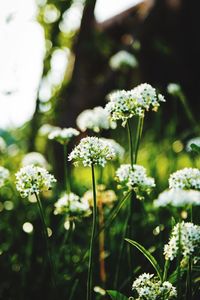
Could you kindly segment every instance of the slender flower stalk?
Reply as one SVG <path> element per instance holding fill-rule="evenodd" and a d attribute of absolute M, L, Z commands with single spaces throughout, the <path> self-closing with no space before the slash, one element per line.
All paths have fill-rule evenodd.
<path fill-rule="evenodd" d="M 88 273 L 87 288 L 87 300 L 91 300 L 92 298 L 92 272 L 93 268 L 94 250 L 94 246 L 96 230 L 97 222 L 97 211 L 96 196 L 96 192 L 95 175 L 94 164 L 91 165 L 92 177 L 93 196 L 93 215 L 92 232 L 90 244 L 89 257 Z"/>
<path fill-rule="evenodd" d="M 106 280 L 105 261 L 104 257 L 105 255 L 105 234 L 103 230 L 99 235 L 99 259 L 100 279 L 104 287 Z M 103 227 L 104 225 L 104 214 L 103 203 L 102 198 L 103 196 L 100 190 L 100 197 L 98 197 L 98 213 L 99 219 L 98 217 L 99 225 L 99 229 Z M 101 166 L 99 169 L 99 178 L 98 183 L 100 187 L 103 183 L 103 169 Z"/>
<path fill-rule="evenodd" d="M 192 260 L 193 259 L 189 258 L 187 267 L 187 271 L 186 286 L 186 299 L 188 300 L 192 300 Z M 190 222 L 193 222 L 193 208 L 191 204 L 190 209 Z"/>
<path fill-rule="evenodd" d="M 197 128 L 199 128 L 199 126 L 198 122 L 195 118 L 192 111 L 191 110 L 188 102 L 184 94 L 182 93 L 184 92 L 180 92 L 179 96 L 182 104 L 184 108 L 188 119 L 194 127 L 194 129 L 197 133 Z"/>
<path fill-rule="evenodd" d="M 64 159 L 64 186 L 66 190 L 67 194 L 70 194 L 71 189 L 70 186 L 70 178 L 68 170 L 67 161 L 67 146 L 71 139 L 79 135 L 80 133 L 79 131 L 73 128 L 64 128 L 62 129 L 58 127 L 57 127 L 49 133 L 48 137 L 50 140 L 54 140 L 63 145 Z"/>
<path fill-rule="evenodd" d="M 190 208 L 190 222 L 193 222 L 193 207 L 191 203 Z"/>
<path fill-rule="evenodd" d="M 87 292 L 87 300 L 92 300 L 92 292 L 93 288 L 92 281 L 93 261 L 94 255 L 94 244 L 96 235 L 97 219 L 97 203 L 96 192 L 95 177 L 95 173 L 94 166 L 97 165 L 104 167 L 108 160 L 115 158 L 115 152 L 111 144 L 96 137 L 85 137 L 80 142 L 69 155 L 69 160 L 73 160 L 77 166 L 79 162 L 85 167 L 91 167 L 92 176 L 93 198 L 93 213 L 92 232 L 89 250 L 89 265 L 88 269 Z"/>
<path fill-rule="evenodd" d="M 99 255 L 100 273 L 100 278 L 102 282 L 103 286 L 105 284 L 106 280 L 105 262 L 104 256 L 105 254 L 105 236 L 104 231 L 102 231 L 99 236 Z M 101 199 L 100 200 L 98 203 L 99 221 L 99 228 L 103 227 L 104 225 L 104 216 L 103 205 Z"/>
<path fill-rule="evenodd" d="M 56 285 L 55 274 L 53 262 L 51 252 L 49 245 L 48 238 L 48 233 L 47 226 L 46 224 L 43 210 L 42 205 L 39 194 L 35 193 L 34 193 L 36 198 L 39 212 L 40 216 L 40 217 L 42 224 L 43 235 L 45 240 L 47 253 L 50 268 L 52 284 L 54 289 L 56 288 Z"/>
<path fill-rule="evenodd" d="M 140 142 L 142 134 L 143 129 L 144 117 L 139 117 L 137 127 L 136 138 L 135 143 L 134 158 L 134 164 L 138 163 L 137 162 L 137 159 L 139 147 Z"/>
<path fill-rule="evenodd" d="M 98 236 L 99 240 L 99 262 L 100 278 L 103 286 L 104 286 L 106 279 L 106 274 L 104 256 L 105 250 L 104 252 L 105 242 L 105 234 L 102 228 L 104 228 L 105 224 L 104 213 L 104 206 L 106 206 L 111 207 L 116 200 L 117 198 L 115 192 L 112 190 L 106 190 L 106 188 L 103 184 L 99 184 L 102 182 L 101 176 L 98 181 L 99 185 L 96 188 L 96 196 L 98 212 L 99 229 L 95 236 L 95 240 Z M 84 194 L 82 199 L 84 199 L 89 202 L 92 207 L 93 205 L 93 191 L 89 190 Z M 101 168 L 102 170 L 103 172 L 103 168 Z M 110 214 L 111 216 L 111 212 L 110 210 Z"/>
<path fill-rule="evenodd" d="M 180 274 L 181 266 L 180 268 L 181 260 L 181 223 L 179 219 L 178 228 L 178 246 L 177 263 L 177 299 L 179 300 L 181 295 L 181 281 Z"/>
<path fill-rule="evenodd" d="M 43 168 L 32 165 L 28 165 L 20 169 L 21 170 L 16 173 L 16 187 L 20 194 L 23 199 L 32 195 L 35 195 L 37 202 L 40 216 L 42 224 L 42 228 L 44 237 L 46 244 L 47 255 L 48 257 L 50 267 L 52 282 L 55 291 L 56 284 L 55 277 L 55 275 L 50 250 L 48 243 L 48 233 L 42 206 L 39 195 L 41 191 L 46 191 L 52 188 L 53 183 L 57 181 L 56 180 L 53 175 L 50 174 Z"/>
<path fill-rule="evenodd" d="M 131 129 L 130 122 L 128 119 L 127 124 L 128 133 L 129 149 L 130 160 L 131 168 L 133 169 L 134 160 L 133 157 L 133 141 Z"/>
<path fill-rule="evenodd" d="M 194 299 L 192 297 L 192 261 L 190 257 L 189 259 L 187 269 L 186 287 L 186 300 L 190 300 Z"/>
<path fill-rule="evenodd" d="M 194 127 L 194 131 L 197 131 L 198 133 L 199 125 L 193 114 L 193 112 L 191 110 L 186 97 L 180 85 L 175 83 L 170 83 L 167 88 L 168 89 L 168 93 L 174 96 L 179 98 L 182 104 L 185 111 L 186 115 L 188 119 Z"/>
<path fill-rule="evenodd" d="M 141 137 L 143 128 L 144 118 L 145 117 L 138 117 L 138 122 L 136 132 L 135 144 L 133 148 L 133 138 L 131 128 L 130 119 L 127 120 L 128 138 L 129 143 L 129 147 L 130 163 L 133 170 L 133 165 L 137 163 L 137 159 L 139 147 Z"/>
<path fill-rule="evenodd" d="M 166 260 L 165 263 L 164 267 L 163 280 L 162 279 L 163 282 L 167 280 L 168 270 L 170 265 L 168 260 Z"/>
<path fill-rule="evenodd" d="M 130 126 L 130 120 L 127 120 L 128 131 L 129 135 L 129 145 L 131 169 L 133 170 L 133 165 L 137 163 L 137 159 L 140 141 L 142 133 L 143 127 L 144 117 L 139 116 L 138 118 L 138 122 L 137 126 L 135 143 L 134 152 L 133 151 L 133 141 L 132 134 Z M 130 200 L 130 207 L 129 209 L 127 226 L 129 226 L 126 229 L 128 235 L 131 236 L 133 214 L 134 212 L 134 194 L 132 190 Z M 131 249 L 130 245 L 127 245 L 128 249 L 129 264 L 131 269 L 132 269 L 132 260 Z"/>
<path fill-rule="evenodd" d="M 69 193 L 70 195 L 71 190 L 70 179 L 68 168 L 67 153 L 67 144 L 65 144 L 63 145 L 64 159 L 64 183 L 65 189 L 68 195 Z"/>
<path fill-rule="evenodd" d="M 72 300 L 77 287 L 80 279 L 76 278 L 73 285 L 72 284 L 72 288 L 69 296 L 69 300 Z"/>
<path fill-rule="evenodd" d="M 122 241 L 120 245 L 119 253 L 118 257 L 116 271 L 115 273 L 114 286 L 116 290 L 118 286 L 118 280 L 119 276 L 120 268 L 122 257 L 124 246 L 124 240 L 126 237 L 128 225 L 129 219 L 130 210 L 128 206 L 128 211 L 127 215 L 123 229 L 123 233 L 121 234 L 123 234 L 121 239 Z M 131 200 L 132 197 L 131 192 L 129 196 L 130 200 Z"/>
<path fill-rule="evenodd" d="M 109 101 L 106 106 L 105 109 L 109 114 L 112 121 L 120 120 L 123 126 L 127 125 L 128 133 L 129 144 L 130 164 L 130 168 L 132 172 L 132 177 L 130 181 L 126 177 L 127 182 L 125 182 L 134 186 L 131 189 L 131 194 L 135 191 L 134 164 L 136 164 L 137 160 L 139 145 L 142 133 L 144 119 L 145 113 L 150 110 L 157 111 L 159 106 L 161 102 L 165 102 L 164 97 L 160 94 L 157 93 L 156 89 L 149 84 L 145 83 L 138 86 L 131 90 L 126 91 L 124 90 L 114 92 L 109 95 Z M 130 121 L 134 116 L 138 116 L 138 122 L 135 141 L 134 150 L 133 149 L 133 141 L 131 128 Z M 133 206 L 133 201 L 132 196 L 130 198 L 127 228 L 125 228 L 126 233 L 129 227 L 129 234 L 132 227 L 132 216 L 134 211 Z M 129 171 L 129 167 L 125 167 L 122 171 L 127 170 Z M 123 250 L 123 246 L 119 248 Z M 124 177 L 124 174 L 121 176 Z M 130 186 L 127 187 L 130 188 Z"/>
<path fill-rule="evenodd" d="M 120 166 L 120 167 L 116 172 L 116 179 L 119 183 L 120 187 L 124 188 L 125 190 L 130 192 L 129 206 L 127 212 L 125 224 L 128 226 L 124 227 L 124 231 L 123 236 L 126 235 L 130 236 L 131 234 L 132 223 L 133 201 L 133 192 L 137 199 L 139 199 L 143 200 L 145 195 L 151 192 L 152 188 L 155 187 L 155 183 L 153 178 L 147 176 L 147 173 L 145 168 L 139 165 L 133 165 L 133 169 L 132 169 L 130 164 L 125 164 Z M 128 248 L 128 252 L 129 264 L 132 270 L 131 256 L 132 256 Z M 120 251 L 122 251 L 124 247 L 120 247 Z M 119 253 L 119 257 L 123 256 L 121 255 L 123 254 Z M 124 242 L 122 239 L 122 243 L 124 244 Z"/>

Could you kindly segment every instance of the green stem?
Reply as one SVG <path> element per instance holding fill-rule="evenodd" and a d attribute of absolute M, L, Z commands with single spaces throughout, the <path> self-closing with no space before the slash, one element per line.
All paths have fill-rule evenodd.
<path fill-rule="evenodd" d="M 130 122 L 130 120 L 128 120 L 127 123 L 128 137 L 129 145 L 129 149 L 130 161 L 132 169 L 133 169 L 134 160 L 133 159 L 133 141 L 131 129 Z"/>
<path fill-rule="evenodd" d="M 117 263 L 116 271 L 115 275 L 114 284 L 114 288 L 117 289 L 118 285 L 118 281 L 120 268 L 122 257 L 124 246 L 124 240 L 127 234 L 128 224 L 130 217 L 130 211 L 129 209 L 127 215 L 123 229 L 123 233 L 120 245 L 118 258 Z M 131 192 L 130 195 L 131 197 Z"/>
<path fill-rule="evenodd" d="M 68 169 L 67 151 L 67 144 L 65 144 L 63 145 L 64 149 L 64 183 L 65 189 L 67 192 L 67 194 L 69 194 L 71 190 L 70 183 L 70 179 Z"/>
<path fill-rule="evenodd" d="M 192 223 L 193 221 L 193 206 L 191 204 L 190 209 L 190 217 Z"/>
<path fill-rule="evenodd" d="M 91 300 L 92 298 L 92 274 L 93 268 L 94 250 L 94 246 L 96 230 L 97 222 L 97 211 L 96 196 L 96 192 L 95 177 L 94 166 L 93 163 L 91 167 L 92 173 L 92 178 L 93 196 L 93 217 L 92 232 L 90 244 L 89 257 L 88 273 L 87 284 L 87 300 Z"/>
<path fill-rule="evenodd" d="M 192 260 L 193 259 L 189 258 L 187 272 L 187 277 L 186 294 L 186 299 L 191 300 L 192 300 Z M 193 207 L 191 204 L 190 209 L 190 217 L 192 223 L 193 221 Z"/>
<path fill-rule="evenodd" d="M 76 279 L 72 287 L 71 292 L 69 298 L 69 300 L 72 300 L 78 284 L 79 283 L 79 279 Z"/>
<path fill-rule="evenodd" d="M 99 185 L 103 184 L 103 168 L 101 165 L 99 168 L 99 177 L 97 181 Z"/>
<path fill-rule="evenodd" d="M 136 137 L 135 142 L 134 157 L 134 164 L 138 163 L 137 162 L 137 159 L 139 147 L 141 137 L 143 128 L 144 121 L 144 117 L 139 117 L 137 126 Z"/>
<path fill-rule="evenodd" d="M 47 253 L 50 268 L 52 284 L 55 291 L 56 288 L 56 284 L 54 268 L 52 258 L 50 249 L 48 239 L 48 233 L 47 226 L 46 224 L 44 215 L 41 201 L 39 196 L 36 192 L 35 195 L 37 202 L 40 216 L 42 224 L 43 235 L 45 240 Z"/>
<path fill-rule="evenodd" d="M 144 117 L 138 117 L 138 121 L 137 125 L 135 142 L 134 149 L 134 153 L 133 150 L 133 140 L 130 123 L 130 120 L 127 121 L 128 134 L 129 144 L 130 161 L 132 170 L 133 170 L 133 165 L 137 163 L 137 159 L 140 141 L 142 133 L 143 127 Z M 132 220 L 133 216 L 134 206 L 133 191 L 131 194 L 129 205 L 128 221 L 126 231 L 126 232 L 131 238 L 132 232 L 131 233 L 132 228 Z M 128 251 L 127 255 L 130 268 L 131 271 L 133 269 L 132 256 L 132 250 L 130 246 L 131 245 L 127 245 L 127 251 Z"/>
<path fill-rule="evenodd" d="M 186 299 L 191 300 L 192 300 L 192 258 L 189 258 L 187 270 L 187 274 L 186 287 Z M 191 204 L 190 209 L 190 221 L 193 222 L 193 207 Z"/>
<path fill-rule="evenodd" d="M 178 263 L 177 270 L 177 299 L 179 300 L 181 296 L 181 287 L 180 268 L 181 252 L 180 245 L 181 247 L 181 223 L 179 219 L 179 224 L 178 239 L 178 250 L 177 265 Z"/>
<path fill-rule="evenodd" d="M 167 276 L 169 267 L 169 260 L 166 260 L 165 262 L 164 269 L 163 278 L 162 282 L 166 281 L 167 280 Z"/>
<path fill-rule="evenodd" d="M 118 203 L 111 212 L 109 217 L 106 222 L 105 222 L 103 227 L 101 228 L 100 229 L 97 236 L 96 237 L 100 234 L 102 230 L 104 230 L 109 227 L 110 227 L 113 221 L 116 217 L 126 201 L 130 194 L 130 192 L 126 193 L 125 195 Z"/>
<path fill-rule="evenodd" d="M 187 287 L 186 296 L 187 294 L 186 299 L 188 300 L 192 300 L 192 260 L 193 259 L 189 258 L 187 272 Z"/>
<path fill-rule="evenodd" d="M 185 110 L 186 114 L 188 118 L 188 119 L 194 127 L 195 129 L 198 128 L 199 124 L 198 123 L 195 119 L 193 114 L 189 106 L 186 98 L 182 91 L 179 94 L 180 99 L 183 106 Z"/>

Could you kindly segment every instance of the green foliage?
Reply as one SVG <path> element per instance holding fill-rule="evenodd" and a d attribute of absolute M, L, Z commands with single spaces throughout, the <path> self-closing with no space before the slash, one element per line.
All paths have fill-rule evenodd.
<path fill-rule="evenodd" d="M 128 298 L 122 294 L 116 291 L 112 290 L 107 290 L 108 295 L 110 296 L 112 300 L 128 300 Z"/>
<path fill-rule="evenodd" d="M 146 250 L 143 246 L 138 243 L 134 241 L 129 239 L 125 239 L 127 242 L 134 246 L 147 258 L 154 268 L 157 273 L 157 274 L 161 281 L 162 281 L 162 271 L 157 261 L 156 260 L 151 254 L 148 250 Z"/>

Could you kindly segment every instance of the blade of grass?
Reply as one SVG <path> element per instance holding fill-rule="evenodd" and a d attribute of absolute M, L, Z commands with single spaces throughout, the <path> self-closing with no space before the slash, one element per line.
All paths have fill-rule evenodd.
<path fill-rule="evenodd" d="M 126 241 L 134 246 L 147 258 L 154 268 L 156 270 L 157 274 L 161 281 L 162 281 L 162 271 L 158 263 L 154 257 L 152 256 L 150 252 L 141 245 L 135 241 L 129 239 L 125 239 Z"/>
<path fill-rule="evenodd" d="M 108 295 L 110 296 L 112 300 L 128 300 L 128 298 L 124 295 L 116 291 L 112 290 L 107 290 Z"/>

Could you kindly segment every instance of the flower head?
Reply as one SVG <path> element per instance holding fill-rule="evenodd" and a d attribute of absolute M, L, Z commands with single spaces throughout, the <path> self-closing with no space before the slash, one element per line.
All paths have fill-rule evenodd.
<path fill-rule="evenodd" d="M 112 159 L 115 157 L 115 153 L 113 147 L 108 143 L 96 137 L 85 137 L 87 138 L 83 138 L 80 142 L 69 155 L 69 161 L 74 160 L 76 164 L 80 161 L 85 167 L 87 166 L 98 165 L 105 166 L 105 165 L 107 161 Z"/>
<path fill-rule="evenodd" d="M 62 144 L 67 144 L 70 140 L 72 137 L 77 136 L 79 135 L 79 131 L 73 128 L 66 128 L 60 129 L 62 128 L 58 128 L 50 132 L 50 134 L 48 136 L 49 139 L 52 140 L 56 140 L 58 142 Z"/>
<path fill-rule="evenodd" d="M 81 198 L 77 195 L 73 193 L 68 193 L 70 194 L 64 194 L 55 204 L 54 214 L 61 214 L 65 215 L 67 220 L 73 220 L 90 215 L 91 212 L 90 209 L 88 201 L 85 199 L 79 199 Z"/>
<path fill-rule="evenodd" d="M 161 94 L 157 94 L 155 88 L 148 84 L 144 83 L 131 90 L 126 91 L 122 90 L 114 92 L 109 95 L 109 101 L 106 106 L 105 109 L 110 115 L 112 121 L 121 120 L 123 125 L 125 125 L 128 119 L 129 119 L 136 115 L 142 117 L 143 117 L 146 111 L 152 110 L 157 111 L 158 107 L 160 106 L 160 102 L 165 102 L 164 98 Z"/>
<path fill-rule="evenodd" d="M 28 165 L 20 169 L 16 174 L 16 187 L 17 189 L 20 193 L 23 198 L 27 197 L 35 193 L 38 194 L 42 191 L 46 191 L 52 188 L 52 184 L 57 181 L 56 180 L 53 175 L 49 174 L 45 169 L 37 166 L 32 165 Z"/>
<path fill-rule="evenodd" d="M 200 193 L 199 191 L 191 190 L 182 190 L 173 189 L 169 190 L 166 190 L 159 195 L 158 200 L 157 198 L 154 202 L 155 207 L 165 207 L 169 205 L 171 206 L 178 207 L 183 207 L 189 205 L 200 205 Z"/>
<path fill-rule="evenodd" d="M 169 188 L 176 189 L 189 189 L 200 190 L 200 170 L 196 168 L 185 168 L 171 174 L 169 180 Z"/>
<path fill-rule="evenodd" d="M 129 52 L 123 50 L 118 52 L 110 58 L 109 64 L 110 66 L 113 70 L 117 70 L 123 68 L 133 68 L 137 67 L 138 63 L 134 55 L 129 53 Z"/>
<path fill-rule="evenodd" d="M 114 191 L 112 190 L 106 190 L 106 187 L 103 185 L 98 185 L 96 191 L 96 196 L 97 206 L 104 205 L 112 206 L 115 201 L 117 200 L 117 197 Z M 91 190 L 89 190 L 85 192 L 82 198 L 84 200 L 88 202 L 90 206 L 93 206 L 93 191 Z"/>
<path fill-rule="evenodd" d="M 133 282 L 132 289 L 136 292 L 137 296 L 137 300 L 145 300 L 170 299 L 175 299 L 177 295 L 176 289 L 170 282 L 166 281 L 162 282 L 156 277 L 155 278 L 153 274 L 145 273 L 141 275 Z"/>
<path fill-rule="evenodd" d="M 143 199 L 145 193 L 149 194 L 153 187 L 155 187 L 155 182 L 153 178 L 147 176 L 146 170 L 143 166 L 137 165 L 133 165 L 133 169 L 132 169 L 130 164 L 124 164 L 120 166 L 120 167 L 116 172 L 116 178 L 117 180 L 123 188 L 125 188 L 129 190 L 134 190 L 138 199 Z"/>
<path fill-rule="evenodd" d="M 35 152 L 31 152 L 27 154 L 26 154 L 23 159 L 22 161 L 22 165 L 24 166 L 31 165 L 39 166 L 41 167 L 48 168 L 48 164 L 45 158 L 41 153 Z"/>
<path fill-rule="evenodd" d="M 60 128 L 49 124 L 45 124 L 43 125 L 39 128 L 38 134 L 39 132 L 39 135 L 44 136 L 48 136 L 50 133 L 51 132 L 57 129 L 58 129 Z"/>
<path fill-rule="evenodd" d="M 101 138 L 101 140 L 106 141 L 104 142 L 110 143 L 113 148 L 115 152 L 115 159 L 118 160 L 123 160 L 125 152 L 125 149 L 118 143 L 114 140 L 113 139 Z"/>
<path fill-rule="evenodd" d="M 100 132 L 101 129 L 107 129 L 112 128 L 112 129 L 116 128 L 116 123 L 110 120 L 108 112 L 105 111 L 104 108 L 99 106 L 92 109 L 89 109 L 85 110 L 81 113 L 79 115 L 77 118 L 76 122 L 81 131 L 85 131 L 88 129 L 89 129 L 95 132 Z"/>
<path fill-rule="evenodd" d="M 181 90 L 181 86 L 179 84 L 175 83 L 169 83 L 167 87 L 167 89 L 168 93 L 172 95 L 177 96 L 180 94 Z"/>
<path fill-rule="evenodd" d="M 200 226 L 194 224 L 189 222 L 184 222 L 180 223 L 179 223 L 174 226 L 169 242 L 164 247 L 164 251 L 165 259 L 168 260 L 173 260 L 178 255 L 179 245 L 180 247 L 180 252 L 183 256 L 185 260 L 187 260 L 191 257 L 192 258 L 193 256 L 194 260 L 196 260 L 200 258 Z"/>
<path fill-rule="evenodd" d="M 0 167 L 0 189 L 3 185 L 4 186 L 5 183 L 9 177 L 10 173 L 9 170 L 1 166 Z"/>

